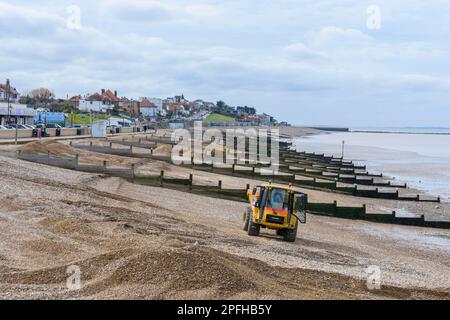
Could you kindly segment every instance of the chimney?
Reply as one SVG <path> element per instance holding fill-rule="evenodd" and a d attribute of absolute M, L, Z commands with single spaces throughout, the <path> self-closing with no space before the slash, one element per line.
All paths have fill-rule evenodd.
<path fill-rule="evenodd" d="M 105 93 L 105 89 L 103 89 L 101 91 L 103 95 Z"/>
<path fill-rule="evenodd" d="M 115 97 L 117 97 L 117 90 L 115 90 L 114 93 Z"/>

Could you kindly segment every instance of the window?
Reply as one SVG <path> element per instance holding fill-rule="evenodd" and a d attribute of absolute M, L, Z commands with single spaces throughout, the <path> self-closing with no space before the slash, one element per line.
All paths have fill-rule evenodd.
<path fill-rule="evenodd" d="M 287 190 L 272 189 L 270 196 L 270 202 L 268 203 L 268 207 L 270 207 L 275 210 L 287 210 L 289 206 L 288 203 L 288 195 L 286 191 Z"/>

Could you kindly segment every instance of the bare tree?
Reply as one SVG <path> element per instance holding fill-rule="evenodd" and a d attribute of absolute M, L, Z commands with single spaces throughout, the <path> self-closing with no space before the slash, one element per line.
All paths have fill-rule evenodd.
<path fill-rule="evenodd" d="M 38 89 L 33 89 L 29 94 L 29 96 L 37 101 L 37 102 L 42 103 L 47 103 L 52 99 L 55 97 L 54 93 L 50 90 L 46 88 L 36 88 Z"/>

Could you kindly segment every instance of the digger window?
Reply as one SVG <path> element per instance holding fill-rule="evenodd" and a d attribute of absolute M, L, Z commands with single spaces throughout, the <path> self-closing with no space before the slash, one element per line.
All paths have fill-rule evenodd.
<path fill-rule="evenodd" d="M 275 210 L 288 210 L 289 207 L 288 202 L 288 195 L 286 191 L 277 189 L 271 189 L 271 194 L 269 198 L 270 202 L 268 206 L 269 207 Z"/>
<path fill-rule="evenodd" d="M 261 191 L 262 191 L 261 187 L 255 187 L 253 190 L 252 205 L 255 206 L 258 204 L 258 206 L 260 205 L 261 197 Z"/>

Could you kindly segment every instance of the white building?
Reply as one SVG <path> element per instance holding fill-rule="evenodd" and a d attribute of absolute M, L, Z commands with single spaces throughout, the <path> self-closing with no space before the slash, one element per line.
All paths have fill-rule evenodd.
<path fill-rule="evenodd" d="M 140 111 L 143 116 L 149 117 L 153 117 L 157 116 L 158 112 L 159 112 L 157 107 L 156 106 L 144 107 L 141 106 Z"/>
<path fill-rule="evenodd" d="M 163 100 L 158 98 L 148 98 L 149 102 L 150 102 L 157 107 L 158 112 L 162 112 L 163 108 Z"/>
<path fill-rule="evenodd" d="M 84 99 L 80 99 L 79 102 L 79 110 L 88 112 L 90 111 L 101 112 L 105 112 L 112 109 L 114 105 L 106 104 L 102 101 L 92 101 Z"/>

